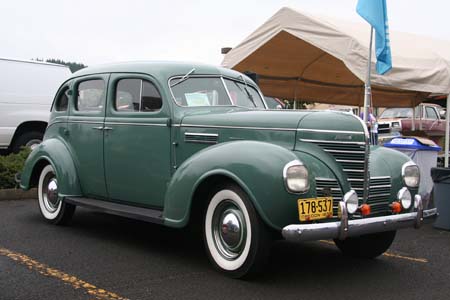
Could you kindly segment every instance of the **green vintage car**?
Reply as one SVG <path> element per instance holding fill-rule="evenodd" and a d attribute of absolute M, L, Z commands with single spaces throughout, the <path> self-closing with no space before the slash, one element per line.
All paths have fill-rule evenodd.
<path fill-rule="evenodd" d="M 233 277 L 241 277 L 253 273 L 263 265 L 273 239 L 282 238 L 291 241 L 334 239 L 337 246 L 346 254 L 364 257 L 375 257 L 387 250 L 394 238 L 396 230 L 405 227 L 419 227 L 425 218 L 435 215 L 436 209 L 424 209 L 421 197 L 417 193 L 419 182 L 419 168 L 400 152 L 376 146 L 369 146 L 367 128 L 358 118 L 350 114 L 337 112 L 267 110 L 262 94 L 255 83 L 243 74 L 227 69 L 207 65 L 163 62 L 136 62 L 92 67 L 77 72 L 61 86 L 55 98 L 43 143 L 34 149 L 27 161 L 21 176 L 21 188 L 38 187 L 40 212 L 47 221 L 56 224 L 67 224 L 78 205 L 110 213 L 179 228 L 192 224 L 201 226 L 207 252 L 212 263 L 220 270 Z"/>

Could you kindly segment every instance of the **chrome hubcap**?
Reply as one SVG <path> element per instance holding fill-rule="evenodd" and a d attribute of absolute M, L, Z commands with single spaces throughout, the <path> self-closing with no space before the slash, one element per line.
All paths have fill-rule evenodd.
<path fill-rule="evenodd" d="M 246 227 L 244 218 L 242 212 L 234 202 L 227 200 L 220 204 L 216 209 L 213 216 L 212 230 L 216 247 L 221 255 L 225 258 L 229 260 L 235 259 L 237 257 L 241 254 L 245 244 L 246 232 Z"/>
<path fill-rule="evenodd" d="M 57 210 L 59 204 L 58 189 L 57 180 L 54 174 L 50 173 L 44 178 L 42 193 L 42 197 L 44 201 L 44 204 L 46 208 L 49 212 L 53 212 Z"/>

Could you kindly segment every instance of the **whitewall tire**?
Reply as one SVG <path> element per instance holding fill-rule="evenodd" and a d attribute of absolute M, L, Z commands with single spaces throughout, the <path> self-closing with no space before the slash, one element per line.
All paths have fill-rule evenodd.
<path fill-rule="evenodd" d="M 38 199 L 40 211 L 43 217 L 48 221 L 55 224 L 66 224 L 71 218 L 75 210 L 75 206 L 70 204 L 64 203 L 61 198 L 58 194 L 58 182 L 57 178 L 56 173 L 51 165 L 46 165 L 42 170 L 39 177 L 38 186 Z"/>
<path fill-rule="evenodd" d="M 207 205 L 204 220 L 204 237 L 206 249 L 209 257 L 213 264 L 221 271 L 232 277 L 239 278 L 256 272 L 264 263 L 270 250 L 270 239 L 265 227 L 248 197 L 238 186 L 230 184 L 215 189 L 211 196 Z"/>

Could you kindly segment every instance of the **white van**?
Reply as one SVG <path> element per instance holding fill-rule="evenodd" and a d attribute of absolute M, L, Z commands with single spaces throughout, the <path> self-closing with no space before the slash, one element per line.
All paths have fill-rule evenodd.
<path fill-rule="evenodd" d="M 0 58 L 0 150 L 8 152 L 17 152 L 21 146 L 32 146 L 37 144 L 41 141 L 47 125 L 53 98 L 60 84 L 71 75 L 70 69 L 66 66 L 41 62 Z"/>

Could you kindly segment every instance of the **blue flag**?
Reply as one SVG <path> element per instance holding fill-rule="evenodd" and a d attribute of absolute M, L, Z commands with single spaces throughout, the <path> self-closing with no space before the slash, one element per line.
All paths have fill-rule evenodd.
<path fill-rule="evenodd" d="M 377 61 L 376 66 L 377 73 L 382 75 L 389 71 L 392 67 L 392 62 L 390 45 L 388 24 L 386 4 L 386 0 L 358 0 L 356 11 L 362 17 L 375 29 L 375 45 Z"/>

